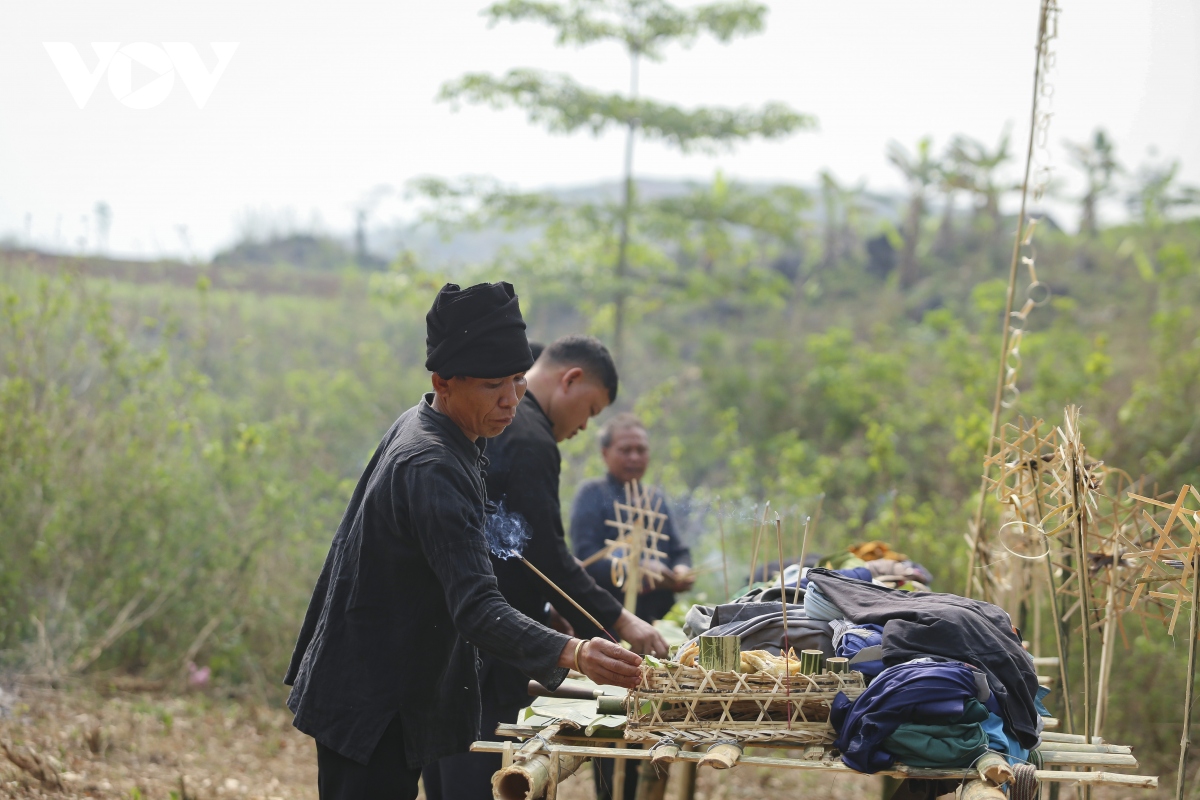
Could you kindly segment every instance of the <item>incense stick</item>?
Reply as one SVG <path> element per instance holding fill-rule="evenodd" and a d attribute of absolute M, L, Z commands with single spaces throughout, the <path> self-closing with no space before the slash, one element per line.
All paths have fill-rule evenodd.
<path fill-rule="evenodd" d="M 804 572 L 804 563 L 806 558 L 809 533 L 809 522 L 811 518 L 806 518 L 804 525 L 804 529 L 801 549 L 800 554 L 799 571 L 796 589 L 794 595 L 794 602 L 798 604 L 799 598 L 800 584 L 802 580 Z"/>
<path fill-rule="evenodd" d="M 785 678 L 785 696 L 787 700 L 785 704 L 787 721 L 787 729 L 791 731 L 790 682 L 790 646 L 788 634 L 788 626 L 786 592 L 784 581 L 783 537 L 780 515 L 776 511 L 775 518 L 780 570 L 779 576 L 781 592 L 781 607 L 783 627 L 783 646 L 785 662 L 784 674 Z"/>
<path fill-rule="evenodd" d="M 717 511 L 717 523 L 719 531 L 722 560 L 722 565 L 724 585 L 724 598 L 727 603 L 731 599 L 729 589 L 728 579 L 727 558 L 724 528 L 721 513 L 721 507 L 718 500 Z"/>
<path fill-rule="evenodd" d="M 602 631 L 615 643 L 618 641 L 607 631 L 605 627 L 555 583 L 537 568 L 527 559 L 521 555 L 520 559 L 526 566 L 584 615 L 589 621 Z"/>

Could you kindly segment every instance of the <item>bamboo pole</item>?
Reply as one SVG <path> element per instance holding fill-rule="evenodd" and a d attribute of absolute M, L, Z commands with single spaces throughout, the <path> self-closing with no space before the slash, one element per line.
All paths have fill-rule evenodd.
<path fill-rule="evenodd" d="M 1079 473 L 1083 458 L 1078 446 L 1072 446 L 1071 451 L 1072 498 L 1076 534 L 1078 587 L 1080 592 L 1080 614 L 1082 623 L 1083 711 L 1082 729 L 1085 734 L 1091 730 L 1091 715 L 1092 707 L 1091 684 L 1092 676 L 1090 660 L 1091 594 L 1090 573 L 1088 557 L 1084 503 L 1082 496 L 1082 484 L 1083 478 Z M 1071 423 L 1074 437 L 1078 439 L 1077 416 Z"/>
<path fill-rule="evenodd" d="M 1158 780 L 1156 776 L 1129 775 L 1106 772 L 1072 772 L 1044 769 L 1036 771 L 1035 776 L 1039 782 L 1076 783 L 1083 785 L 1116 785 L 1145 788 L 1157 788 Z M 743 755 L 739 760 L 739 765 L 763 766 L 773 768 L 796 769 L 838 774 L 858 774 L 838 760 L 805 760 L 801 759 Z M 616 757 L 620 760 L 647 760 L 653 757 L 650 750 L 617 750 L 610 746 L 593 746 L 555 745 L 560 754 L 593 757 Z M 885 771 L 876 774 L 905 778 L 959 779 L 976 775 L 976 770 L 905 768 Z M 471 745 L 471 752 L 503 752 L 504 742 L 478 741 Z M 694 766 L 705 754 L 686 749 L 677 755 L 677 760 Z M 1107 766 L 1102 763 L 1094 763 L 1093 766 Z M 1061 765 L 1069 765 L 1062 761 L 1055 761 Z"/>
<path fill-rule="evenodd" d="M 1043 45 L 1046 37 L 1048 13 L 1051 0 L 1042 0 L 1040 7 L 1028 144 L 1016 233 L 1011 258 L 995 394 L 985 464 L 993 454 L 993 444 L 998 431 L 1006 372 L 1006 363 L 1010 345 L 1012 312 L 1014 304 L 1021 243 L 1025 233 L 1026 207 L 1038 116 L 1038 95 L 1041 76 Z M 979 491 L 979 500 L 974 520 L 974 536 L 969 557 L 964 596 L 971 597 L 976 564 L 982 539 L 983 521 L 987 493 L 988 471 L 985 467 Z"/>
<path fill-rule="evenodd" d="M 1052 556 L 1052 543 L 1048 543 L 1045 558 L 1049 595 L 1058 661 L 1060 681 L 1062 691 L 1064 715 L 1067 733 L 1074 733 L 1073 714 L 1071 704 L 1067 665 L 1067 645 L 1063 632 L 1063 628 L 1058 601 L 1058 591 L 1055 580 Z M 1037 460 L 1032 460 L 1030 468 L 1034 489 L 1033 493 L 1039 522 L 1044 518 L 1040 491 L 1040 477 Z M 1035 423 L 1034 432 L 1035 440 L 1039 437 Z"/>
<path fill-rule="evenodd" d="M 1193 550 L 1192 563 L 1192 583 L 1188 659 L 1184 708 L 1183 728 L 1181 737 L 1180 756 L 1177 777 L 1176 800 L 1184 800 L 1186 762 L 1191 743 L 1190 731 L 1192 712 L 1197 650 L 1197 637 L 1200 632 L 1200 576 L 1200 554 Z"/>
<path fill-rule="evenodd" d="M 1109 579 L 1105 602 L 1106 614 L 1102 638 L 1102 649 L 1100 659 L 1100 670 L 1097 692 L 1097 703 L 1094 724 L 1093 736 L 1101 736 L 1107 710 L 1116 627 L 1115 598 L 1115 583 L 1117 579 L 1115 562 L 1117 561 L 1115 536 L 1114 538 L 1114 564 L 1109 567 Z"/>

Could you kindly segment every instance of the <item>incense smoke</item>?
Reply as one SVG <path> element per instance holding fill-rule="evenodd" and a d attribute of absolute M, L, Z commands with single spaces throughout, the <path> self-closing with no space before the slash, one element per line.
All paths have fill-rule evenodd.
<path fill-rule="evenodd" d="M 484 532 L 485 539 L 491 553 L 500 559 L 521 558 L 523 549 L 531 536 L 527 522 L 521 514 L 507 510 L 502 500 L 499 504 L 488 503 Z"/>

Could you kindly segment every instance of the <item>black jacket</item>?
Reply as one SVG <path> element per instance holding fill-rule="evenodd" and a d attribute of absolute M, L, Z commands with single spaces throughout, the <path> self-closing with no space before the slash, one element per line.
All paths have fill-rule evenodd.
<path fill-rule="evenodd" d="M 882 649 L 884 664 L 890 666 L 924 656 L 940 656 L 968 663 L 983 671 L 999 705 L 1001 714 L 1024 748 L 1036 747 L 1042 727 L 1034 702 L 1039 686 L 1031 655 L 1024 649 L 1007 613 L 993 604 L 949 594 L 926 592 L 905 592 L 857 580 L 823 569 L 814 569 L 808 576 L 851 622 L 883 625 Z"/>
<path fill-rule="evenodd" d="M 622 605 L 596 583 L 575 560 L 566 544 L 559 496 L 561 459 L 551 422 L 532 393 L 527 393 L 518 407 L 514 421 L 505 431 L 489 442 L 490 465 L 486 477 L 488 498 L 509 512 L 520 514 L 528 524 L 531 537 L 524 549 L 525 557 L 605 625 L 611 627 L 622 611 Z M 493 566 L 502 594 L 515 609 L 540 620 L 545 603 L 550 601 L 579 633 L 601 634 L 582 615 L 519 561 L 493 559 Z"/>
<path fill-rule="evenodd" d="M 452 753 L 466 751 L 479 732 L 480 706 L 476 645 L 506 660 L 548 686 L 557 687 L 567 672 L 555 665 L 569 638 L 542 626 L 508 606 L 498 589 L 482 533 L 485 503 L 483 446 L 470 441 L 448 417 L 432 409 L 430 394 L 392 425 L 361 477 L 335 537 L 313 594 L 284 683 L 294 686 L 287 701 L 297 728 L 344 756 L 365 764 L 390 721 L 399 713 L 409 767 L 417 767 Z"/>

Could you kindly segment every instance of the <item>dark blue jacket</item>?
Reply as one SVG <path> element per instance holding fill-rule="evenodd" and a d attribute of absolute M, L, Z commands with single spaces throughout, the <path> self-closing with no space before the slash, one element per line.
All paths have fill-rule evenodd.
<path fill-rule="evenodd" d="M 579 484 L 572 509 L 570 534 L 574 555 L 582 561 L 604 548 L 606 539 L 614 539 L 618 530 L 606 524 L 606 520 L 616 521 L 614 501 L 625 502 L 624 486 L 608 473 L 602 478 L 589 480 Z M 664 498 L 659 510 L 667 515 L 662 531 L 668 538 L 659 542 L 659 549 L 665 553 L 664 564 L 670 568 L 680 564 L 691 566 L 690 550 L 682 543 L 675 529 L 671 510 Z M 653 621 L 662 618 L 674 604 L 674 594 L 670 589 L 660 588 L 639 595 L 636 613 L 642 620 Z M 620 600 L 624 600 L 624 589 L 612 583 L 611 558 L 602 558 L 588 567 L 588 571 L 598 584 Z M 651 501 L 653 505 L 663 493 L 655 487 Z"/>

